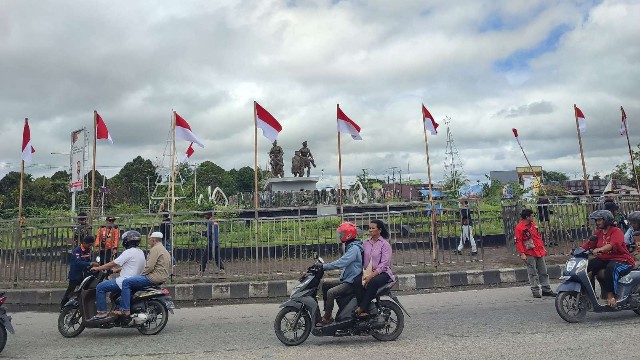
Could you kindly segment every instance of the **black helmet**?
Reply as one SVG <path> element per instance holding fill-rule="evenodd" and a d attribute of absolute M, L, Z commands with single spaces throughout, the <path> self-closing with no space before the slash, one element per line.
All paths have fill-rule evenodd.
<path fill-rule="evenodd" d="M 612 226 L 614 222 L 614 217 L 613 215 L 610 211 L 606 210 L 596 210 L 590 214 L 589 219 L 592 220 L 603 219 L 604 221 L 604 227 Z"/>
<path fill-rule="evenodd" d="M 133 230 L 129 230 L 124 233 L 121 238 L 124 248 L 127 249 L 133 247 L 137 247 L 139 244 L 141 240 L 141 234 L 137 231 Z"/>
<path fill-rule="evenodd" d="M 634 211 L 629 214 L 627 218 L 628 220 L 632 225 L 634 229 L 640 229 L 640 211 Z M 637 225 L 633 226 L 634 222 Z"/>

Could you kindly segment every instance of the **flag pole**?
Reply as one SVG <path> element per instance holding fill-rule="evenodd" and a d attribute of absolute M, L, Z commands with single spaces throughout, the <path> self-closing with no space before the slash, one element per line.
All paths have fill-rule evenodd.
<path fill-rule="evenodd" d="M 579 126 L 577 112 L 577 107 L 575 103 L 574 106 L 574 113 L 575 119 L 578 138 L 581 158 L 584 179 L 585 189 L 585 195 L 589 196 L 589 188 L 587 175 L 584 157 L 583 148 L 581 137 L 581 134 Z"/>
<path fill-rule="evenodd" d="M 423 126 L 425 145 L 425 150 L 427 165 L 427 171 L 429 187 L 429 199 L 431 210 L 431 238 L 432 260 L 433 264 L 437 269 L 437 257 L 436 234 L 436 226 L 437 222 L 436 217 L 436 210 L 434 205 L 433 196 L 432 180 L 431 176 L 430 165 L 430 161 L 428 145 L 428 140 L 425 120 L 423 116 Z"/>
<path fill-rule="evenodd" d="M 255 244 L 256 270 L 256 278 L 258 275 L 258 216 L 259 218 L 258 209 L 259 204 L 258 199 L 258 160 L 257 137 L 257 103 L 258 102 L 254 101 L 254 112 L 253 116 L 254 120 L 254 220 L 255 224 L 254 235 Z"/>
<path fill-rule="evenodd" d="M 15 234 L 15 240 L 16 242 L 14 252 L 14 264 L 13 268 L 14 280 L 13 287 L 17 289 L 18 281 L 18 257 L 22 236 L 22 226 L 24 222 L 22 216 L 22 212 L 24 172 L 25 162 L 22 156 L 21 164 L 21 168 L 19 188 L 18 218 L 18 225 L 17 230 Z M 28 122 L 28 118 L 25 118 L 25 127 Z M 31 152 L 31 149 L 27 150 Z"/>
<path fill-rule="evenodd" d="M 341 134 L 339 129 L 338 131 L 337 138 L 338 146 L 338 150 L 339 184 L 339 204 L 340 210 L 341 222 L 344 221 L 343 203 L 342 184 L 342 175 L 341 146 Z M 337 104 L 337 110 L 339 110 L 339 104 Z"/>
<path fill-rule="evenodd" d="M 94 132 L 93 133 L 93 141 L 92 164 L 92 169 L 91 188 L 90 203 L 90 207 L 89 226 L 93 226 L 94 206 L 94 189 L 95 185 L 96 155 L 97 130 L 97 112 L 98 111 L 94 110 L 93 127 Z"/>
<path fill-rule="evenodd" d="M 544 187 L 544 185 L 539 179 L 535 173 L 531 164 L 519 140 L 517 136 L 516 135 L 516 139 L 519 146 L 522 152 L 529 167 L 529 168 L 533 175 L 535 180 L 537 181 L 539 185 L 542 190 L 544 196 L 545 195 L 546 197 L 546 191 Z"/>
<path fill-rule="evenodd" d="M 634 162 L 633 153 L 630 145 L 630 141 L 629 137 L 627 124 L 625 120 L 625 113 L 623 107 L 621 106 L 620 108 L 622 121 L 624 125 L 626 138 L 628 146 L 629 153 L 631 161 L 632 169 L 634 177 L 636 184 L 636 188 L 639 194 L 640 194 L 640 182 L 639 182 Z"/>
<path fill-rule="evenodd" d="M 175 181 L 176 177 L 175 170 L 175 165 L 176 143 L 175 139 L 176 127 L 176 111 L 172 110 L 171 122 L 172 126 L 172 154 L 171 159 L 172 163 L 171 178 L 171 200 L 170 217 L 173 219 L 175 211 Z"/>

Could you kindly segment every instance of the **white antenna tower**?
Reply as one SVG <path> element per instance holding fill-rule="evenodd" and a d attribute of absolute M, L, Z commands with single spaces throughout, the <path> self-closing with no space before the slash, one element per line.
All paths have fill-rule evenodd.
<path fill-rule="evenodd" d="M 158 158 L 153 162 L 156 167 L 157 176 L 154 190 L 151 196 L 151 200 L 164 202 L 166 210 L 167 209 L 170 201 L 171 177 L 171 156 L 172 140 L 171 138 L 172 134 L 170 130 L 165 144 L 162 159 Z M 179 197 L 176 193 L 175 200 L 184 199 L 185 195 L 183 185 L 184 181 L 179 171 L 179 166 L 177 166 L 175 171 L 178 171 L 176 178 L 176 192 L 179 192 Z"/>
<path fill-rule="evenodd" d="M 446 144 L 444 166 L 445 172 L 444 179 L 451 179 L 452 181 L 451 185 L 453 189 L 459 189 L 463 184 L 459 183 L 460 179 L 462 181 L 466 180 L 462 163 L 450 129 L 450 124 L 451 118 L 448 116 L 443 120 L 446 126 Z"/>

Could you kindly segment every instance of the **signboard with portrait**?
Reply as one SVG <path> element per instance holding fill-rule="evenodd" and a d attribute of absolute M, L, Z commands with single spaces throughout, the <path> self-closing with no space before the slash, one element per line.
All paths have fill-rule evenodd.
<path fill-rule="evenodd" d="M 87 146 L 87 140 L 86 131 L 84 128 L 72 132 L 71 137 L 71 146 L 70 157 L 71 175 L 70 192 L 76 192 L 83 191 L 85 186 L 84 182 L 85 174 L 85 157 Z"/>

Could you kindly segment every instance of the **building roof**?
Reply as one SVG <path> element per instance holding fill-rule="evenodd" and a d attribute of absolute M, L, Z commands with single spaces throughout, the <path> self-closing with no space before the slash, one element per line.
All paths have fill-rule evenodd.
<path fill-rule="evenodd" d="M 499 184 L 515 183 L 519 183 L 519 181 L 518 174 L 516 170 L 511 170 L 507 171 L 490 171 L 490 177 L 491 181 L 496 180 L 501 183 Z"/>

